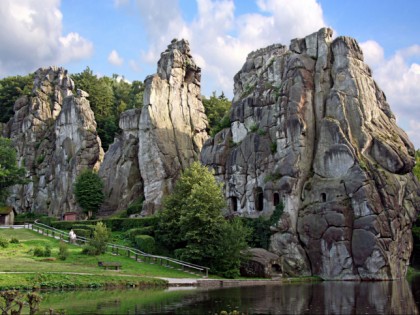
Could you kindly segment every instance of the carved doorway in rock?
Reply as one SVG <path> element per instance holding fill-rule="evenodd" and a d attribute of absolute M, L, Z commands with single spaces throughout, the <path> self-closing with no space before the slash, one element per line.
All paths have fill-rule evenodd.
<path fill-rule="evenodd" d="M 263 211 L 264 207 L 264 196 L 263 191 L 261 187 L 257 187 L 255 190 L 254 196 L 255 200 L 255 209 L 258 211 Z"/>

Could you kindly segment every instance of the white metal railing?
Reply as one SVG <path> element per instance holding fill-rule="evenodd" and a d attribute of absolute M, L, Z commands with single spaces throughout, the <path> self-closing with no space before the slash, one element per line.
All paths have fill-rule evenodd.
<path fill-rule="evenodd" d="M 197 274 L 201 274 L 208 278 L 209 268 L 191 263 L 168 257 L 149 254 L 134 248 L 112 243 L 107 243 L 107 250 L 116 255 L 125 255 L 137 261 L 155 264 L 159 264 L 162 266 L 191 272 Z M 41 234 L 61 240 L 70 243 L 69 233 L 41 223 L 35 222 L 33 223 L 25 223 L 24 227 L 35 231 Z M 86 244 L 89 240 L 88 238 L 76 236 L 76 245 Z"/>

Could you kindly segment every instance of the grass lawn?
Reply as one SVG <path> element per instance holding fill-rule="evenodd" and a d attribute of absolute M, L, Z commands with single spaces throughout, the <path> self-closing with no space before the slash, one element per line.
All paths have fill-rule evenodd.
<path fill-rule="evenodd" d="M 196 278 L 197 276 L 178 270 L 166 268 L 156 264 L 140 263 L 127 257 L 108 254 L 93 256 L 81 254 L 82 247 L 74 245 L 68 245 L 69 257 L 63 261 L 58 258 L 59 240 L 44 236 L 33 231 L 25 229 L 0 229 L 0 237 L 9 240 L 14 237 L 20 241 L 16 244 L 11 243 L 5 248 L 0 247 L 0 272 L 19 272 L 15 274 L 3 274 L 0 278 L 0 288 L 16 287 L 20 284 L 28 284 L 34 286 L 45 286 L 56 287 L 62 282 L 64 288 L 80 282 L 79 286 L 90 287 L 103 286 L 107 283 L 118 283 L 124 280 L 127 285 L 136 281 L 145 284 L 148 280 L 152 286 L 158 283 L 152 277 L 185 278 Z M 107 270 L 98 267 L 98 261 L 120 262 L 122 266 L 121 271 Z M 51 257 L 35 257 L 33 253 L 36 247 L 45 248 L 48 244 L 51 248 Z"/>

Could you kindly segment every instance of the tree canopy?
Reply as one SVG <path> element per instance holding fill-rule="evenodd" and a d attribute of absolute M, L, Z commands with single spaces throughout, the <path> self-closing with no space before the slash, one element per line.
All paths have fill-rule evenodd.
<path fill-rule="evenodd" d="M 98 134 L 101 139 L 103 148 L 107 150 L 108 146 L 112 143 L 115 135 L 119 130 L 118 125 L 120 114 L 127 109 L 138 108 L 142 106 L 143 100 L 144 84 L 140 81 L 127 82 L 123 77 L 113 73 L 112 78 L 105 76 L 101 77 L 95 76 L 88 66 L 83 72 L 75 74 L 71 76 L 75 83 L 75 87 L 83 90 L 89 93 L 89 97 L 90 105 L 94 113 L 97 124 L 97 128 Z"/>
<path fill-rule="evenodd" d="M 420 181 L 420 150 L 417 150 L 415 155 L 416 161 L 416 163 L 413 169 L 413 172 L 415 176 L 416 176 L 419 181 Z"/>
<path fill-rule="evenodd" d="M 174 192 L 165 199 L 164 208 L 160 213 L 158 240 L 180 259 L 210 267 L 213 272 L 222 274 L 228 277 L 238 276 L 241 259 L 241 251 L 247 247 L 246 239 L 249 233 L 248 229 L 244 228 L 240 220 L 226 221 L 221 212 L 226 206 L 220 184 L 218 184 L 210 171 L 198 162 L 194 162 L 189 168 L 184 171 L 174 188 Z"/>
<path fill-rule="evenodd" d="M 25 169 L 18 166 L 16 156 L 16 152 L 12 144 L 11 140 L 6 138 L 0 137 L 0 204 L 4 203 L 7 196 L 7 188 L 8 188 L 16 184 L 22 184 L 26 183 L 25 174 Z"/>
<path fill-rule="evenodd" d="M 0 122 L 7 123 L 14 113 L 13 109 L 15 101 L 20 97 L 26 95 L 30 95 L 32 91 L 33 85 L 33 74 L 23 76 L 12 76 L 4 78 L 0 80 Z"/>
<path fill-rule="evenodd" d="M 211 98 L 202 97 L 203 106 L 204 106 L 207 117 L 209 121 L 210 134 L 213 136 L 219 131 L 226 127 L 230 127 L 229 112 L 231 107 L 231 103 L 225 96 L 223 92 L 217 97 L 214 91 L 210 97 Z"/>
<path fill-rule="evenodd" d="M 102 180 L 96 172 L 87 168 L 86 170 L 82 171 L 76 179 L 74 186 L 74 192 L 76 200 L 79 205 L 89 217 L 97 213 L 100 207 L 104 200 L 104 196 L 103 189 L 104 185 Z"/>

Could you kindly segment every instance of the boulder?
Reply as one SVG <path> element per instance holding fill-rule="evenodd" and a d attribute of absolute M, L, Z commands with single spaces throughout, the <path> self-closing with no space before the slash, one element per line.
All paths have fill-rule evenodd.
<path fill-rule="evenodd" d="M 281 264 L 279 256 L 266 250 L 262 248 L 253 248 L 248 250 L 247 250 L 246 254 L 248 257 L 246 261 L 241 264 L 240 270 L 241 276 L 248 277 L 270 278 L 274 277 L 278 277 L 282 276 Z"/>

